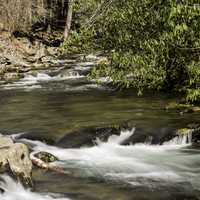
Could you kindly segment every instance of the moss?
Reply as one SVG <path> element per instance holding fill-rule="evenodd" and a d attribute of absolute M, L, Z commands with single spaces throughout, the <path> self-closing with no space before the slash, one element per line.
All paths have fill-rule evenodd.
<path fill-rule="evenodd" d="M 182 135 L 186 135 L 192 132 L 193 132 L 194 129 L 186 128 L 180 128 L 182 129 L 178 129 L 177 132 L 178 134 Z"/>
<path fill-rule="evenodd" d="M 46 152 L 40 152 L 35 155 L 35 156 L 46 163 L 54 162 L 58 160 L 58 158 L 51 154 Z"/>

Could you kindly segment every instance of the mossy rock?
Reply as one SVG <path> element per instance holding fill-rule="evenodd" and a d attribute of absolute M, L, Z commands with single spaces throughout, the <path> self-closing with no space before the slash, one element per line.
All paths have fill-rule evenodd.
<path fill-rule="evenodd" d="M 182 129 L 178 129 L 177 132 L 178 134 L 182 135 L 186 135 L 193 132 L 194 130 L 195 129 L 187 128 L 180 128 Z"/>
<path fill-rule="evenodd" d="M 51 154 L 46 152 L 40 152 L 36 154 L 35 153 L 35 157 L 36 157 L 45 162 L 45 163 L 49 163 L 53 162 L 58 161 L 58 158 Z"/>
<path fill-rule="evenodd" d="M 196 124 L 194 128 L 182 128 L 177 130 L 177 134 L 180 135 L 185 135 L 192 134 L 192 145 L 197 146 L 195 147 L 200 147 L 200 127 L 195 127 L 197 126 Z"/>

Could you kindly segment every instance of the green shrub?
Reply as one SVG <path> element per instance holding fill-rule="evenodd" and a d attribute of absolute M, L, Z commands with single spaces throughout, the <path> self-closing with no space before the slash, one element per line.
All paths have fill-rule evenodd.
<path fill-rule="evenodd" d="M 84 51 L 91 48 L 91 42 L 95 48 L 94 43 L 102 49 L 106 49 L 109 53 L 110 65 L 97 66 L 92 73 L 92 77 L 107 76 L 112 78 L 114 83 L 123 87 L 130 87 L 137 88 L 140 95 L 144 89 L 161 90 L 183 92 L 187 95 L 186 99 L 189 101 L 198 101 L 200 96 L 199 83 L 200 72 L 199 68 L 200 58 L 200 5 L 198 5 L 198 0 L 179 1 L 173 0 L 145 0 L 141 1 L 135 0 L 119 0 L 113 2 L 106 13 L 98 17 L 91 28 L 87 29 L 88 32 L 93 33 L 88 35 L 81 32 L 78 40 L 71 40 L 67 41 L 67 49 L 73 44 Z"/>
<path fill-rule="evenodd" d="M 94 36 L 94 32 L 90 30 L 82 29 L 79 33 L 74 31 L 75 32 L 72 32 L 67 40 L 65 40 L 61 47 L 61 51 L 67 53 L 85 53 L 89 52 L 94 49 L 95 49 Z"/>

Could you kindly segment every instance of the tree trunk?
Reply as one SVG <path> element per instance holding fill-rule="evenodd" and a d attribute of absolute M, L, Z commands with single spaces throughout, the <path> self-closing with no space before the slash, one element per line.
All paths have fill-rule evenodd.
<path fill-rule="evenodd" d="M 68 38 L 71 27 L 72 18 L 73 10 L 73 0 L 68 0 L 68 8 L 66 21 L 65 26 L 64 35 L 64 39 Z"/>

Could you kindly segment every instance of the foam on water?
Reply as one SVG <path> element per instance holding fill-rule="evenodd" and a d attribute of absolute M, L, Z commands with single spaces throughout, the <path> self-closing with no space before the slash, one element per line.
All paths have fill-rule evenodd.
<path fill-rule="evenodd" d="M 5 176 L 0 176 L 0 188 L 4 190 L 5 192 L 1 194 L 0 192 L 0 199 L 3 200 L 68 200 L 70 199 L 58 197 L 58 195 L 42 194 L 36 193 L 26 189 L 19 183 L 16 182 L 9 177 L 4 175 Z"/>
<path fill-rule="evenodd" d="M 37 141 L 23 140 L 32 145 L 34 151 L 31 155 L 33 159 L 35 153 L 41 151 L 49 152 L 59 158 L 60 162 L 55 163 L 65 168 L 66 172 L 72 172 L 75 176 L 88 177 L 96 177 L 109 180 L 121 181 L 127 183 L 149 185 L 149 182 L 159 183 L 161 182 L 166 184 L 174 182 L 178 183 L 183 182 L 188 182 L 197 188 L 200 186 L 199 163 L 197 163 L 200 159 L 200 155 L 192 153 L 187 147 L 190 143 L 191 136 L 182 136 L 162 145 L 156 145 L 140 144 L 125 146 L 119 144 L 134 134 L 134 129 L 131 131 L 123 131 L 120 136 L 111 136 L 107 142 L 103 142 L 98 139 L 96 141 L 97 145 L 96 146 L 77 149 L 65 149 L 47 145 L 41 142 Z"/>
<path fill-rule="evenodd" d="M 78 72 L 74 71 L 69 71 L 69 72 L 64 74 L 60 74 L 56 76 L 51 76 L 45 73 L 38 73 L 34 76 L 35 75 L 28 74 L 23 78 L 18 81 L 12 83 L 8 83 L 1 86 L 1 88 L 6 89 L 17 89 L 15 88 L 22 89 L 34 89 L 43 87 L 40 85 L 43 84 L 50 82 L 54 82 L 66 80 L 71 79 L 77 79 L 85 77 L 81 75 Z"/>

